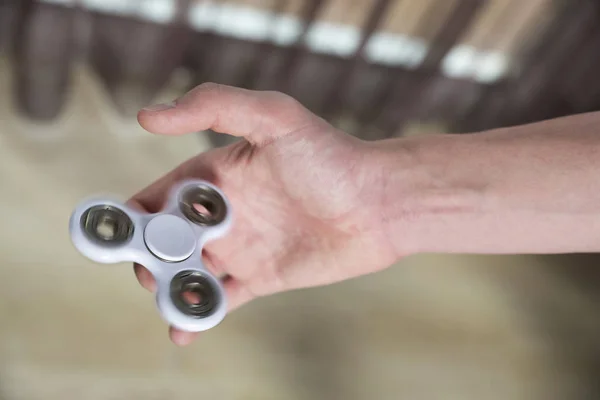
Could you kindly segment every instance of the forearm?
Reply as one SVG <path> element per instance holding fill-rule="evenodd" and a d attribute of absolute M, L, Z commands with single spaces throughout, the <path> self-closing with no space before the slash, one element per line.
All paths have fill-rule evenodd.
<path fill-rule="evenodd" d="M 394 140 L 378 144 L 377 156 L 384 181 L 384 189 L 381 198 L 382 226 L 399 255 L 416 252 L 484 253 L 491 254 L 514 253 L 549 253 L 590 252 L 600 250 L 600 112 L 517 127 L 467 135 L 439 135 Z"/>

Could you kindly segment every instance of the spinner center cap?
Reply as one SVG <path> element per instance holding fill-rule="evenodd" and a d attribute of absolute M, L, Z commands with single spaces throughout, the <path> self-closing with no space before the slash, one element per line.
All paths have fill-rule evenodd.
<path fill-rule="evenodd" d="M 166 261 L 173 262 L 178 262 L 187 259 L 194 251 L 196 247 L 196 237 L 193 230 L 187 221 L 173 215 L 159 215 L 151 220 L 146 226 L 144 233 L 144 239 L 147 247 L 155 256 Z"/>

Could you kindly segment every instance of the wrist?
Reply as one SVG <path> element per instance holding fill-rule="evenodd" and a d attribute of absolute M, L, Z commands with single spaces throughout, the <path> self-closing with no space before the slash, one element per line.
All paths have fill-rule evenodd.
<path fill-rule="evenodd" d="M 472 135 L 431 135 L 421 137 L 392 139 L 373 143 L 370 147 L 368 161 L 375 174 L 379 177 L 378 199 L 377 203 L 379 223 L 379 229 L 397 259 L 416 253 L 433 252 L 453 252 L 464 244 L 459 243 L 469 227 L 468 221 L 475 219 L 483 211 L 489 186 L 486 175 L 465 160 L 461 161 L 461 154 L 469 149 Z"/>
<path fill-rule="evenodd" d="M 380 228 L 398 257 L 421 252 L 496 254 L 536 254 L 594 252 L 600 250 L 600 165 L 600 137 L 597 133 L 600 119 L 599 115 L 573 117 L 523 126 L 467 135 L 436 135 L 390 140 L 372 144 L 368 161 L 382 178 L 379 192 Z"/>

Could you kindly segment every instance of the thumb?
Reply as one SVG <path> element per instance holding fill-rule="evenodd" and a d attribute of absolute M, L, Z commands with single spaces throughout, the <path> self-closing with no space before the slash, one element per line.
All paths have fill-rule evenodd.
<path fill-rule="evenodd" d="M 264 91 L 254 91 L 212 83 L 206 83 L 198 86 L 171 104 L 162 104 L 142 109 L 138 114 L 138 121 L 143 128 L 153 133 L 168 135 L 177 135 L 210 129 L 217 132 L 244 138 L 256 145 L 265 144 L 314 122 L 315 117 L 298 102 L 283 93 Z"/>

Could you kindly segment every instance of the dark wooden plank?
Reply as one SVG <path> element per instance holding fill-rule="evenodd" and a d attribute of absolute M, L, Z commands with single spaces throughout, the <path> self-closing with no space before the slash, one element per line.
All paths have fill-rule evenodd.
<path fill-rule="evenodd" d="M 23 1 L 17 17 L 17 29 L 14 40 L 14 76 L 13 87 L 18 109 L 29 118 L 42 121 L 55 119 L 60 113 L 65 103 L 69 87 L 72 62 L 74 37 L 73 33 L 75 13 L 73 9 L 39 3 L 32 1 Z"/>
<path fill-rule="evenodd" d="M 453 47 L 457 44 L 464 34 L 469 28 L 487 2 L 487 0 L 460 0 L 452 11 L 446 22 L 436 34 L 434 40 L 430 43 L 430 47 L 424 60 L 421 67 L 426 70 L 437 70 L 445 57 Z M 435 13 L 435 10 L 431 10 L 430 13 Z"/>
<path fill-rule="evenodd" d="M 361 33 L 361 37 L 359 45 L 354 55 L 350 61 L 346 62 L 338 73 L 330 90 L 325 93 L 325 108 L 323 111 L 323 116 L 330 119 L 334 117 L 345 109 L 347 96 L 351 86 L 360 70 L 360 66 L 367 63 L 364 57 L 364 51 L 365 47 L 371 38 L 373 34 L 380 25 L 385 15 L 391 4 L 391 0 L 376 0 L 372 5 L 369 16 L 366 21 Z"/>
<path fill-rule="evenodd" d="M 454 121 L 460 118 L 479 101 L 488 88 L 487 86 L 477 83 L 472 80 L 462 79 L 449 79 L 439 74 L 431 77 L 423 91 L 420 94 L 421 108 L 414 112 L 415 118 L 419 120 Z"/>
<path fill-rule="evenodd" d="M 464 133 L 470 133 L 499 127 L 502 123 L 497 119 L 509 96 L 511 88 L 504 81 L 503 82 L 479 89 L 480 93 L 478 100 L 462 113 L 456 116 L 452 122 L 451 126 L 453 131 Z"/>
<path fill-rule="evenodd" d="M 252 59 L 245 64 L 245 68 L 242 72 L 236 86 L 257 90 L 273 89 L 268 87 L 269 83 L 275 84 L 269 81 L 268 77 L 275 73 L 273 68 L 282 65 L 273 63 L 278 54 L 276 46 L 274 46 L 268 41 L 263 41 L 256 46 L 253 55 Z M 274 18 L 283 13 L 289 6 L 289 0 L 276 0 L 273 5 L 271 12 L 272 17 Z M 269 73 L 265 74 L 266 70 L 270 70 Z"/>
<path fill-rule="evenodd" d="M 20 0 L 0 0 L 0 53 L 8 52 L 14 42 L 15 33 L 17 28 L 17 15 L 19 8 Z"/>
<path fill-rule="evenodd" d="M 509 80 L 486 91 L 479 102 L 465 114 L 461 121 L 455 121 L 467 130 L 481 130 L 536 121 L 577 111 L 577 107 L 571 107 L 568 100 L 564 98 L 562 87 L 569 81 L 572 68 L 579 55 L 586 56 L 582 52 L 589 38 L 597 27 L 596 4 L 585 0 L 574 2 L 566 2 L 556 5 L 555 17 L 532 45 L 528 46 L 528 53 L 520 55 L 519 74 Z"/>
<path fill-rule="evenodd" d="M 286 56 L 281 66 L 274 77 L 275 87 L 282 92 L 289 92 L 290 88 L 294 85 L 295 74 L 298 70 L 303 58 L 308 51 L 304 45 L 305 39 L 308 32 L 310 30 L 318 15 L 326 3 L 326 0 L 305 0 L 305 6 L 302 12 L 302 21 L 304 21 L 301 33 L 295 46 L 291 46 L 286 49 Z"/>
<path fill-rule="evenodd" d="M 574 109 L 582 110 L 586 110 L 594 107 L 597 102 L 596 100 L 600 91 L 600 81 L 598 77 L 598 68 L 600 65 L 600 23 L 594 27 L 592 33 L 585 40 L 577 56 L 573 59 L 569 68 L 569 73 L 564 75 L 559 87 L 560 93 L 564 96 Z"/>
<path fill-rule="evenodd" d="M 324 94 L 329 93 L 334 87 L 337 76 L 347 61 L 345 59 L 306 52 L 303 57 L 301 62 L 297 65 L 294 79 L 289 82 L 287 89 L 289 94 L 297 99 L 313 112 L 319 115 L 323 115 L 328 99 Z"/>
<path fill-rule="evenodd" d="M 167 25 L 156 24 L 130 17 L 92 13 L 92 35 L 90 43 L 90 63 L 107 88 L 119 111 L 125 115 L 133 115 L 142 107 L 151 102 L 156 94 L 169 79 L 174 69 L 182 63 L 192 36 L 191 28 L 180 22 Z"/>
<path fill-rule="evenodd" d="M 456 126 L 487 127 L 526 121 L 573 112 L 580 112 L 600 105 L 599 85 L 594 78 L 600 60 L 598 12 L 598 3 L 585 0 L 567 3 L 564 12 L 522 66 L 521 73 L 509 82 L 489 87 L 464 80 L 450 79 L 439 74 L 439 65 L 473 19 L 483 1 L 462 0 L 436 36 L 422 68 L 415 71 L 369 64 L 361 56 L 361 50 L 385 13 L 386 1 L 378 0 L 367 19 L 358 53 L 351 59 L 311 53 L 300 42 L 290 48 L 281 48 L 267 42 L 256 43 L 192 31 L 185 23 L 185 6 L 180 10 L 175 24 L 163 26 L 131 18 L 89 13 L 93 23 L 90 59 L 121 111 L 133 102 L 132 112 L 145 104 L 170 76 L 175 67 L 182 65 L 195 70 L 196 82 L 213 81 L 259 89 L 285 89 L 310 109 L 333 120 L 340 119 L 353 134 L 372 139 L 387 137 L 405 122 L 415 120 L 448 120 Z M 26 0 L 18 5 L 29 7 L 18 32 L 18 43 L 15 61 L 15 88 L 20 109 L 27 114 L 50 119 L 57 115 L 64 100 L 73 52 L 73 11 L 56 5 L 38 5 Z M 324 3 L 314 0 L 307 3 L 305 34 Z M 53 28 L 49 35 L 43 28 L 50 20 Z M 276 78 L 287 70 L 283 84 Z M 281 0 L 276 10 L 285 8 L 285 1 Z M 375 115 L 376 124 L 364 116 Z M 51 89 L 39 92 L 42 85 Z M 0 4 L 6 8 L 7 0 Z"/>
<path fill-rule="evenodd" d="M 382 102 L 381 111 L 375 114 L 372 124 L 386 131 L 390 131 L 394 135 L 400 135 L 406 122 L 415 117 L 426 117 L 419 111 L 428 107 L 426 103 L 427 97 L 421 95 L 429 90 L 430 85 L 434 85 L 434 77 L 439 73 L 441 62 L 470 26 L 487 1 L 481 0 L 460 0 L 450 14 L 446 22 L 438 31 L 429 45 L 429 49 L 420 68 L 424 72 L 415 79 L 407 79 L 403 76 L 396 77 L 394 83 L 385 88 Z M 429 18 L 433 18 L 434 10 L 429 10 Z M 427 15 L 422 23 L 427 23 Z"/>
<path fill-rule="evenodd" d="M 533 52 L 530 63 L 524 66 L 522 74 L 512 83 L 512 93 L 508 96 L 501 114 L 497 119 L 504 125 L 511 125 L 537 121 L 568 112 L 564 107 L 568 104 L 561 99 L 560 90 L 561 82 L 570 72 L 573 60 L 580 56 L 588 56 L 581 52 L 585 45 L 585 39 L 591 35 L 597 27 L 599 21 L 598 16 L 598 2 L 578 1 L 570 3 L 566 3 L 565 7 L 550 27 L 540 44 Z"/>

